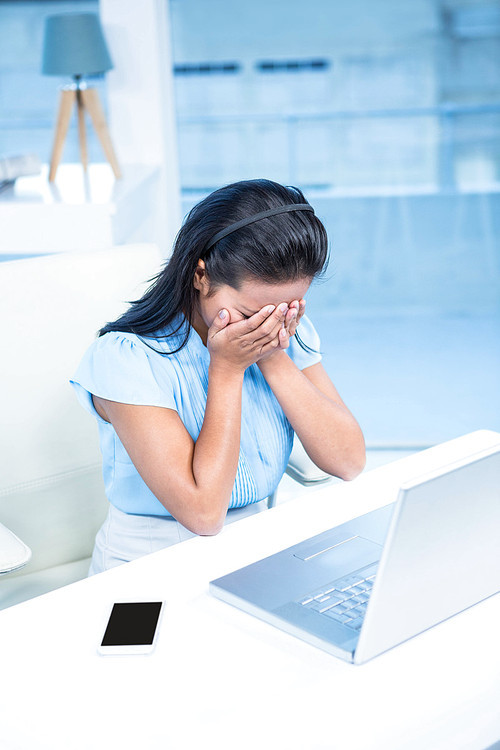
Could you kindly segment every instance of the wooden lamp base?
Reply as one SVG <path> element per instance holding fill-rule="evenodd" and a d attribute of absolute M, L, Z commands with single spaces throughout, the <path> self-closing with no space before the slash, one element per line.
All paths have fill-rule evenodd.
<path fill-rule="evenodd" d="M 78 127 L 81 159 L 84 170 L 87 170 L 88 163 L 86 133 L 85 124 L 85 109 L 89 115 L 106 157 L 112 168 L 115 178 L 120 179 L 122 174 L 116 157 L 100 100 L 96 89 L 76 86 L 62 90 L 50 165 L 49 178 L 51 182 L 55 180 L 57 168 L 60 162 L 73 108 L 76 102 L 78 118 Z"/>

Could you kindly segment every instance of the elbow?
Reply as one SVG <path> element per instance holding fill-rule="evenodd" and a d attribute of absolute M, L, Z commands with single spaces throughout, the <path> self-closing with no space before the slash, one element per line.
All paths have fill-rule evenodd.
<path fill-rule="evenodd" d="M 358 477 L 362 472 L 365 466 L 350 467 L 338 474 L 339 478 L 345 481 L 352 481 Z"/>
<path fill-rule="evenodd" d="M 226 510 L 222 515 L 220 512 L 216 513 L 210 510 L 198 512 L 191 522 L 185 524 L 187 528 L 195 534 L 201 536 L 214 536 L 220 533 L 223 527 L 226 514 Z"/>
<path fill-rule="evenodd" d="M 364 437 L 359 426 L 355 423 L 353 431 L 344 435 L 344 439 L 339 440 L 340 445 L 335 448 L 330 448 L 329 461 L 322 465 L 318 462 L 315 462 L 317 466 L 327 473 L 344 481 L 351 481 L 357 478 L 363 471 L 366 465 L 366 449 Z"/>
<path fill-rule="evenodd" d="M 223 523 L 219 524 L 213 524 L 207 523 L 209 524 L 204 524 L 200 526 L 198 531 L 194 532 L 201 536 L 215 536 L 220 533 L 224 525 Z"/>
<path fill-rule="evenodd" d="M 198 536 L 215 536 L 223 529 L 227 511 L 227 504 L 221 505 L 221 496 L 209 497 L 206 492 L 192 493 L 186 492 L 181 501 L 174 504 L 171 498 L 156 496 L 178 523 L 192 533 Z"/>
<path fill-rule="evenodd" d="M 352 458 L 336 475 L 344 481 L 351 481 L 357 478 L 363 471 L 366 465 L 366 452 L 364 451 L 358 456 Z"/>
<path fill-rule="evenodd" d="M 366 454 L 364 449 L 357 455 L 350 455 L 341 459 L 337 458 L 334 462 L 326 463 L 315 462 L 318 467 L 325 473 L 338 478 L 344 481 L 352 481 L 360 475 L 364 469 L 366 464 Z"/>
<path fill-rule="evenodd" d="M 348 450 L 342 457 L 337 460 L 335 470 L 330 473 L 344 481 L 351 481 L 357 478 L 363 471 L 366 465 L 366 448 L 365 450 L 364 439 L 361 444 Z"/>
<path fill-rule="evenodd" d="M 357 439 L 351 444 L 351 448 L 346 456 L 342 472 L 339 476 L 343 481 L 351 481 L 358 477 L 363 471 L 366 465 L 366 449 L 364 437 L 359 427 L 357 429 L 358 434 Z"/>

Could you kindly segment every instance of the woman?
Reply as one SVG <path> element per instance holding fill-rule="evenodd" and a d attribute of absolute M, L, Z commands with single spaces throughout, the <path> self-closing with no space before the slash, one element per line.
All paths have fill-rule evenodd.
<path fill-rule="evenodd" d="M 323 271 L 327 260 L 327 233 L 300 190 L 263 179 L 236 182 L 213 192 L 190 211 L 176 239 L 172 256 L 151 287 L 119 319 L 104 326 L 86 354 L 72 382 L 82 405 L 98 419 L 105 485 L 110 507 L 108 517 L 97 535 L 90 575 L 193 536 L 217 534 L 226 522 L 265 508 L 264 500 L 277 487 L 288 462 L 295 430 L 310 458 L 325 472 L 352 480 L 364 467 L 365 451 L 362 432 L 321 365 L 317 333 L 305 315 L 305 295 L 313 279 Z"/>

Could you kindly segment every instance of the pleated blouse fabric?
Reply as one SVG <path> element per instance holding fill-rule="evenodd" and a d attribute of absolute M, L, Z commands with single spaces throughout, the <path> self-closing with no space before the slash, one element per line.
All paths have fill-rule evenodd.
<path fill-rule="evenodd" d="M 167 354 L 182 342 L 188 324 L 184 316 L 179 315 L 155 338 L 143 338 L 130 333 L 110 332 L 95 340 L 87 350 L 74 376 L 70 381 L 82 406 L 97 419 L 103 463 L 103 474 L 107 498 L 117 509 L 129 514 L 163 516 L 171 515 L 149 489 L 137 471 L 113 427 L 99 416 L 93 405 L 91 394 L 120 403 L 163 407 L 176 410 L 192 439 L 196 441 L 203 423 L 207 396 L 209 353 L 197 332 L 191 327 L 187 344 L 177 353 Z M 259 368 L 255 363 L 245 371 L 242 392 L 242 412 L 239 462 L 229 507 L 235 508 L 258 502 L 271 494 L 283 476 L 292 448 L 294 431 Z M 293 336 L 287 353 L 300 370 L 321 361 L 319 337 L 309 319 L 303 315 L 298 328 L 302 340 L 319 353 L 305 352 Z M 181 323 L 180 331 L 166 339 L 162 336 L 177 329 Z"/>

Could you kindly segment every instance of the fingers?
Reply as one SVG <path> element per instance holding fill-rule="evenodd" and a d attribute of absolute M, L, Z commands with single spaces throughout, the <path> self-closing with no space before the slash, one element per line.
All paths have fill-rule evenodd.
<path fill-rule="evenodd" d="M 304 298 L 300 300 L 293 300 L 290 304 L 284 303 L 280 303 L 275 309 L 272 314 L 269 314 L 263 321 L 261 316 L 262 310 L 257 313 L 246 321 L 247 329 L 248 333 L 251 334 L 254 342 L 258 341 L 263 345 L 268 341 L 276 337 L 278 341 L 279 348 L 287 348 L 289 344 L 289 338 L 295 334 L 296 329 L 305 310 L 306 302 Z M 285 330 L 287 335 L 281 334 L 281 329 Z"/>
<path fill-rule="evenodd" d="M 289 344 L 289 340 L 290 336 L 289 332 L 287 328 L 283 327 L 279 332 L 279 339 L 280 349 L 284 349 L 288 348 Z"/>
<path fill-rule="evenodd" d="M 275 351 L 287 349 L 289 345 L 289 334 L 286 328 L 282 326 L 278 330 L 276 335 L 270 340 L 264 342 L 264 339 L 261 340 L 262 344 L 261 345 L 260 355 L 259 359 Z"/>
<path fill-rule="evenodd" d="M 261 351 L 267 350 L 271 348 L 286 349 L 289 345 L 289 340 L 294 334 L 305 309 L 305 299 L 293 300 L 290 304 L 283 302 L 276 306 L 272 305 L 267 305 L 245 320 L 238 321 L 230 324 L 227 332 L 231 340 L 240 342 L 240 346 L 246 349 L 252 349 L 256 347 Z M 214 334 L 224 329 L 230 322 L 229 312 L 222 309 L 214 320 L 212 325 Z"/>
<path fill-rule="evenodd" d="M 285 303 L 282 303 L 276 307 L 271 305 L 261 309 L 243 323 L 247 332 L 251 332 L 262 326 L 267 330 L 271 329 L 284 321 L 289 306 Z"/>
<path fill-rule="evenodd" d="M 298 312 L 298 308 L 290 306 L 287 313 L 285 320 L 285 327 L 290 330 L 290 326 L 296 321 Z"/>
<path fill-rule="evenodd" d="M 295 300 L 290 303 L 288 312 L 286 317 L 285 324 L 288 331 L 290 337 L 294 335 L 301 318 L 304 314 L 306 302 L 303 298 L 302 300 Z"/>
<path fill-rule="evenodd" d="M 219 331 L 223 329 L 228 325 L 230 318 L 228 311 L 225 309 L 221 309 L 218 314 L 213 321 L 210 327 L 211 335 L 215 335 Z"/>
<path fill-rule="evenodd" d="M 282 303 L 275 308 L 271 306 L 262 309 L 246 320 L 236 324 L 242 326 L 243 331 L 242 336 L 254 342 L 269 340 L 278 336 L 279 329 L 283 326 L 288 308 L 287 303 Z M 272 309 L 273 313 L 261 315 L 267 309 Z"/>

